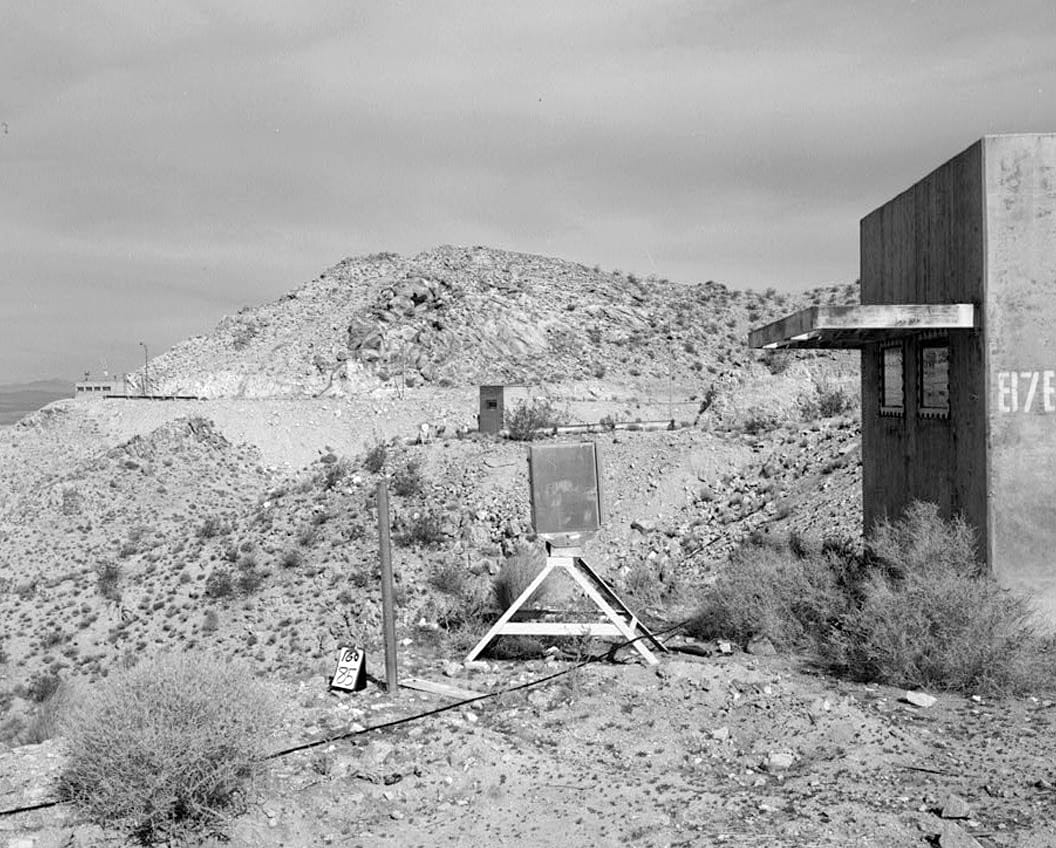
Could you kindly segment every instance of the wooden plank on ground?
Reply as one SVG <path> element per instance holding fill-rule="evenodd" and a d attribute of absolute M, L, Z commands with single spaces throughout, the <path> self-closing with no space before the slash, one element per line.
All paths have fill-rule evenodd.
<path fill-rule="evenodd" d="M 443 683 L 417 678 L 407 678 L 400 681 L 400 686 L 411 689 L 458 700 L 466 700 L 480 697 L 488 693 L 481 692 L 456 686 L 451 684 Z"/>

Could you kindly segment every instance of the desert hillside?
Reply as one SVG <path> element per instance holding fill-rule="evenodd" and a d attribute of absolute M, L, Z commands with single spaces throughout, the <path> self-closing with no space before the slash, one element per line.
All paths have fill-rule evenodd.
<path fill-rule="evenodd" d="M 854 286 L 818 289 L 795 298 L 732 291 L 717 283 L 685 284 L 594 270 L 561 260 L 485 249 L 442 247 L 407 260 L 388 254 L 344 261 L 283 298 L 223 320 L 214 334 L 183 342 L 151 363 L 150 375 L 172 390 L 220 396 L 199 401 L 66 400 L 30 415 L 0 437 L 0 566 L 6 591 L 0 599 L 5 620 L 21 623 L 5 637 L 7 684 L 13 687 L 51 676 L 97 678 L 129 652 L 178 645 L 220 646 L 270 669 L 298 670 L 330 654 L 344 626 L 339 610 L 356 616 L 368 644 L 377 636 L 376 523 L 370 500 L 381 476 L 412 481 L 394 492 L 394 527 L 403 592 L 401 626 L 444 620 L 453 601 L 432 586 L 437 570 L 462 569 L 481 598 L 504 559 L 531 541 L 522 445 L 474 435 L 478 379 L 525 379 L 567 422 L 622 422 L 630 428 L 590 435 L 604 443 L 611 518 L 590 549 L 599 569 L 635 593 L 657 616 L 680 589 L 704 578 L 747 533 L 798 529 L 821 535 L 856 530 L 857 502 L 856 360 L 846 355 L 762 355 L 745 347 L 746 328 L 798 303 L 852 298 Z M 674 420 L 674 431 L 644 432 L 635 421 Z M 294 645 L 314 645 L 307 656 L 276 640 L 287 629 Z M 422 423 L 438 438 L 417 445 Z M 395 350 L 407 368 L 393 372 Z M 368 454 L 385 457 L 368 468 Z"/>
<path fill-rule="evenodd" d="M 792 297 L 783 294 L 736 291 L 714 281 L 685 283 L 594 268 L 553 258 L 478 247 L 442 246 L 408 258 L 388 253 L 345 259 L 272 303 L 248 307 L 222 320 L 211 334 L 178 344 L 150 364 L 149 377 L 154 391 L 213 397 L 309 396 L 355 394 L 384 384 L 458 386 L 506 382 L 532 383 L 595 379 L 667 378 L 671 374 L 708 376 L 737 370 L 751 358 L 745 348 L 746 329 L 809 302 L 849 302 L 857 300 L 857 286 L 827 287 Z"/>
<path fill-rule="evenodd" d="M 792 656 L 774 656 L 770 640 L 700 641 L 678 631 L 708 588 L 738 568 L 737 550 L 849 551 L 861 541 L 858 360 L 855 354 L 752 352 L 745 343 L 748 328 L 808 303 L 855 301 L 854 284 L 786 296 L 604 272 L 561 260 L 479 248 L 442 247 L 406 260 L 388 253 L 344 261 L 278 300 L 223 319 L 210 336 L 186 340 L 150 363 L 151 388 L 200 400 L 70 399 L 53 403 L 0 432 L 0 747 L 0 807 L 13 845 L 98 844 L 123 837 L 82 820 L 70 805 L 48 806 L 66 752 L 58 732 L 69 703 L 83 702 L 114 673 L 167 653 L 240 660 L 282 698 L 282 726 L 266 741 L 270 750 L 315 746 L 275 760 L 228 830 L 235 845 L 338 844 L 567 844 L 688 844 L 698 836 L 722 844 L 979 844 L 966 833 L 980 824 L 1013 837 L 1044 834 L 1052 816 L 1042 812 L 1055 777 L 1035 737 L 1051 738 L 1052 700 L 1019 697 L 1001 708 L 951 694 L 929 714 L 903 703 L 901 691 L 828 678 Z M 467 652 L 504 608 L 502 598 L 538 567 L 543 548 L 531 531 L 524 443 L 475 433 L 479 382 L 526 381 L 555 421 L 598 425 L 590 433 L 539 436 L 549 440 L 593 439 L 601 449 L 608 516 L 584 556 L 673 650 L 656 668 L 630 664 L 627 650 L 587 667 L 578 662 L 607 648 L 585 639 L 499 641 L 483 662 L 462 664 Z M 340 645 L 365 647 L 370 671 L 380 676 L 381 608 L 375 492 L 383 479 L 390 488 L 400 674 L 497 695 L 469 705 L 411 688 L 338 695 L 327 686 Z M 591 615 L 575 588 L 557 579 L 534 599 L 552 614 Z"/>

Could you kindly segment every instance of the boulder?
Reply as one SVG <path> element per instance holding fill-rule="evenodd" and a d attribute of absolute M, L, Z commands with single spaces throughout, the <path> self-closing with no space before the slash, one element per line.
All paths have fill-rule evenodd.
<path fill-rule="evenodd" d="M 941 817 L 944 819 L 966 819 L 970 817 L 970 808 L 967 802 L 959 796 L 951 793 L 947 798 L 941 811 Z"/>
<path fill-rule="evenodd" d="M 906 691 L 903 697 L 903 700 L 913 705 L 923 708 L 928 708 L 934 705 L 937 701 L 936 697 L 920 691 Z"/>

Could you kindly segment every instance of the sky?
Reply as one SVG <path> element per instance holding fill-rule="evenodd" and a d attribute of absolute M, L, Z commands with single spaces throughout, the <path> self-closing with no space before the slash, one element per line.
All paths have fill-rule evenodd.
<path fill-rule="evenodd" d="M 441 244 L 489 245 L 689 282 L 713 279 L 737 288 L 792 290 L 858 278 L 858 220 L 987 133 L 1056 131 L 1056 2 L 1038 2 L 749 0 L 517 2 L 226 0 L 222 3 L 96 0 L 0 2 L 0 383 L 130 370 L 185 337 L 210 331 L 224 314 L 274 299 L 346 257 L 390 250 L 408 256 Z"/>

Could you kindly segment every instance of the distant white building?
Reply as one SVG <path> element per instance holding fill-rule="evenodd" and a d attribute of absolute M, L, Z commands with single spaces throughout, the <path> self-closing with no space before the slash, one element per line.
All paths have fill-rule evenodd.
<path fill-rule="evenodd" d="M 85 379 L 75 384 L 75 397 L 89 399 L 117 395 L 123 396 L 127 394 L 126 381 L 124 377 L 118 378 L 105 375 L 99 379 L 91 379 L 86 375 Z"/>

